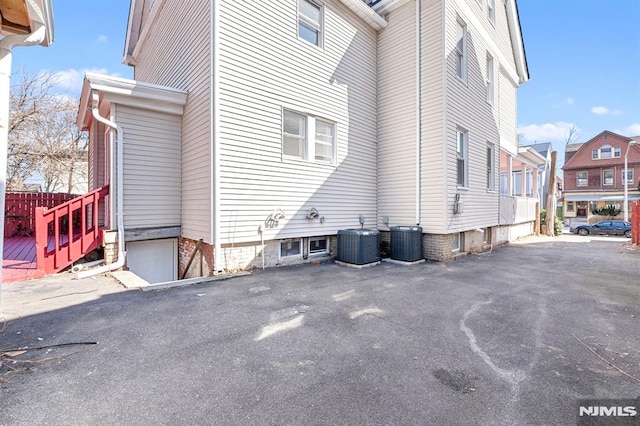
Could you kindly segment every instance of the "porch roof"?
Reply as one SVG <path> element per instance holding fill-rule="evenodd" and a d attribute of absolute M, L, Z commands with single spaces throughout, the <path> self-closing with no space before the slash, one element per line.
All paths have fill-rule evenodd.
<path fill-rule="evenodd" d="M 624 201 L 624 195 L 579 195 L 565 195 L 564 197 L 565 201 Z M 632 201 L 640 200 L 640 194 L 629 194 L 628 199 Z"/>

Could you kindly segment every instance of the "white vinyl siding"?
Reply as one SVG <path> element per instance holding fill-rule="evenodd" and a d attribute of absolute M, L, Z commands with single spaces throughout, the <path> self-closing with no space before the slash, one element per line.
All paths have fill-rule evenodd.
<path fill-rule="evenodd" d="M 384 216 L 389 216 L 391 225 L 415 225 L 416 197 L 416 110 L 415 21 L 413 4 L 409 3 L 393 11 L 388 17 L 390 25 L 379 33 L 378 42 L 378 170 L 377 178 L 378 190 L 378 220 L 380 226 L 384 226 L 381 221 Z"/>
<path fill-rule="evenodd" d="M 122 129 L 125 139 L 123 155 L 124 159 L 123 201 L 125 229 L 152 228 L 156 227 L 181 226 L 181 205 L 180 201 L 181 175 L 180 143 L 181 139 L 181 116 L 148 111 L 116 104 L 112 108 L 115 112 L 115 117 Z"/>
<path fill-rule="evenodd" d="M 487 102 L 487 53 L 494 59 L 494 69 L 500 69 L 501 66 L 496 59 L 501 56 L 492 51 L 491 41 L 484 38 L 486 18 L 478 19 L 476 13 L 480 13 L 479 8 L 470 8 L 463 2 L 453 2 L 445 4 L 445 36 L 444 47 L 448 57 L 446 73 L 446 91 L 445 100 L 446 134 L 440 143 L 446 142 L 447 150 L 446 161 L 446 204 L 437 217 L 433 217 L 437 225 L 425 225 L 431 228 L 437 226 L 440 233 L 452 233 L 498 225 L 499 191 L 487 191 L 487 141 L 499 141 L 502 127 L 504 123 L 500 122 L 502 105 L 498 102 L 493 106 Z M 467 42 L 467 85 L 459 84 L 459 78 L 457 74 L 457 48 L 460 22 L 464 22 L 466 26 Z M 458 182 L 458 130 L 463 130 L 466 134 L 465 140 L 466 152 L 462 152 L 465 165 L 463 182 Z M 515 140 L 515 89 L 509 95 L 512 101 L 508 115 L 513 119 L 512 126 L 507 118 L 507 123 L 511 128 Z M 453 205 L 458 197 L 464 207 L 461 214 L 453 215 Z M 425 63 L 437 60 L 437 56 L 425 58 Z M 497 165 L 499 149 L 495 149 L 494 161 Z M 496 91 L 501 90 L 494 85 Z M 430 129 L 423 129 L 428 133 Z"/>
<path fill-rule="evenodd" d="M 421 7 L 421 20 L 422 24 L 421 39 L 422 54 L 421 67 L 422 80 L 421 101 L 422 114 L 421 121 L 421 219 L 420 223 L 425 232 L 444 233 L 446 228 L 448 183 L 447 172 L 450 154 L 447 139 L 447 113 L 446 106 L 447 86 L 455 71 L 449 72 L 449 54 L 444 62 L 441 55 L 449 38 L 448 32 L 443 31 L 443 18 L 445 11 L 444 2 L 422 2 Z"/>
<path fill-rule="evenodd" d="M 283 239 L 335 234 L 340 229 L 357 226 L 360 213 L 368 218 L 367 226 L 375 223 L 376 201 L 376 32 L 338 1 L 323 1 L 324 49 L 316 49 L 298 39 L 298 0 L 290 0 L 279 2 L 242 2 L 228 0 L 220 2 L 221 20 L 220 34 L 224 41 L 220 47 L 220 166 L 222 244 L 259 241 L 258 227 L 275 211 L 281 210 L 285 216 L 276 227 L 266 227 L 263 239 Z M 336 152 L 334 164 L 309 159 L 287 158 L 282 154 L 283 109 L 335 123 Z M 306 219 L 306 212 L 311 208 L 316 208 L 325 221 Z M 315 132 L 308 128 L 307 137 Z"/>
<path fill-rule="evenodd" d="M 212 196 L 212 169 L 210 119 L 210 84 L 211 80 L 210 59 L 210 0 L 189 0 L 189 8 L 181 1 L 167 1 L 154 5 L 154 9 L 159 7 L 152 34 L 144 43 L 136 60 L 135 79 L 146 82 L 187 90 L 189 93 L 183 119 L 181 153 L 183 174 L 181 187 L 182 221 L 182 236 L 196 240 L 203 238 L 205 243 L 212 243 L 211 238 L 212 214 L 211 210 Z"/>

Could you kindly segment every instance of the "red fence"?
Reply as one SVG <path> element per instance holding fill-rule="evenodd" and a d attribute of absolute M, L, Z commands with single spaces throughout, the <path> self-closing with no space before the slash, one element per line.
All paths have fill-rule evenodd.
<path fill-rule="evenodd" d="M 5 198 L 5 208 L 4 237 L 7 238 L 25 236 L 33 236 L 35 232 L 35 207 L 44 207 L 51 208 L 70 200 L 74 198 L 75 195 L 60 193 L 6 193 Z"/>
<path fill-rule="evenodd" d="M 635 201 L 632 205 L 631 223 L 632 239 L 632 243 L 636 244 L 640 244 L 640 201 Z"/>
<path fill-rule="evenodd" d="M 100 200 L 104 199 L 109 193 L 108 185 L 59 205 L 51 209 L 41 207 L 35 208 L 36 230 L 36 257 L 37 269 L 49 274 L 59 271 L 68 266 L 102 244 L 102 232 L 99 226 L 99 220 Z"/>

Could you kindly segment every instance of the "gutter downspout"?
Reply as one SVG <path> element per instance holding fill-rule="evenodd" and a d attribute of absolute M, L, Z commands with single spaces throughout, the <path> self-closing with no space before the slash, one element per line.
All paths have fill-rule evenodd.
<path fill-rule="evenodd" d="M 12 63 L 12 48 L 19 46 L 31 46 L 41 44 L 45 39 L 47 29 L 45 25 L 37 21 L 33 22 L 34 31 L 27 35 L 12 35 L 4 37 L 0 42 L 0 211 L 5 212 L 6 177 L 7 171 L 8 135 L 10 109 L 10 83 Z M 2 253 L 4 248 L 4 215 L 3 213 L 0 229 L 0 253 Z M 0 268 L 0 308 L 1 306 L 2 271 Z"/>
<path fill-rule="evenodd" d="M 421 217 L 421 120 L 422 116 L 421 111 L 421 28 L 421 15 L 420 0 L 415 0 L 416 28 L 416 108 L 416 167 L 415 171 L 416 175 L 416 216 L 415 221 L 416 225 L 420 225 Z"/>
<path fill-rule="evenodd" d="M 117 221 L 118 243 L 118 258 L 116 262 L 110 264 L 106 264 L 93 269 L 80 271 L 76 274 L 78 279 L 84 278 L 116 270 L 124 266 L 126 257 L 124 237 L 123 204 L 123 152 L 124 138 L 122 128 L 117 124 L 99 115 L 99 96 L 96 92 L 92 92 L 92 117 L 117 132 L 117 153 L 116 166 L 117 170 L 116 185 Z"/>
<path fill-rule="evenodd" d="M 220 16 L 220 9 L 219 2 L 215 0 L 211 0 L 211 27 L 210 54 L 211 60 L 212 78 L 210 94 L 210 105 L 211 139 L 212 145 L 211 152 L 212 160 L 211 158 L 212 196 L 212 203 L 211 207 L 212 221 L 211 239 L 214 244 L 214 267 L 213 273 L 216 274 L 223 270 L 221 265 L 222 257 L 220 223 L 220 121 L 220 42 Z"/>

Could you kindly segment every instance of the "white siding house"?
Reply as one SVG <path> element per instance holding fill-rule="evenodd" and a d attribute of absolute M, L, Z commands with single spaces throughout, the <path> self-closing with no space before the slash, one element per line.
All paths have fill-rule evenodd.
<path fill-rule="evenodd" d="M 478 0 L 417 1 L 413 0 L 285 0 L 276 2 L 132 0 L 125 49 L 125 63 L 135 67 L 134 81 L 107 81 L 104 97 L 124 86 L 153 91 L 150 98 L 141 103 L 139 91 L 128 93 L 136 102 L 115 98 L 100 113 L 116 122 L 124 134 L 124 228 L 129 241 L 157 238 L 177 238 L 178 269 L 189 277 L 257 266 L 298 262 L 335 252 L 338 230 L 366 226 L 387 235 L 390 226 L 417 225 L 423 227 L 423 257 L 442 260 L 492 244 L 491 230 L 512 225 L 500 219 L 502 155 L 518 158 L 515 128 L 517 85 L 529 80 L 515 0 L 500 1 L 494 11 Z M 112 163 L 108 151 L 100 158 L 101 136 L 91 135 L 90 161 Z M 135 244 L 146 249 L 132 257 L 147 264 L 154 244 Z M 91 182 L 99 184 L 100 166 L 107 177 L 109 167 L 91 164 Z M 151 98 L 172 104 L 171 108 L 153 108 Z M 85 129 L 102 130 L 85 115 Z M 185 268 L 191 254 L 199 254 L 194 267 Z M 110 229 L 116 229 L 112 194 Z M 161 242 L 168 253 L 176 250 L 172 243 Z M 85 84 L 88 97 L 93 88 L 91 76 Z"/>

